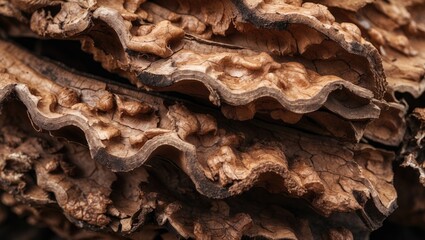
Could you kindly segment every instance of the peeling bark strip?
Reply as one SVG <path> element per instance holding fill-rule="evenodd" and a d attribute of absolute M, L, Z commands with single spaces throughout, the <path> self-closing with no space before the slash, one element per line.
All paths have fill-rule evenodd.
<path fill-rule="evenodd" d="M 3 40 L 0 45 L 2 71 L 0 85 L 3 102 L 3 123 L 2 172 L 1 178 L 7 189 L 20 192 L 20 197 L 42 204 L 56 202 L 70 221 L 88 226 L 97 226 L 124 234 L 136 230 L 144 223 L 145 215 L 153 211 L 158 214 L 157 224 L 163 225 L 167 222 L 183 237 L 239 238 L 243 235 L 276 238 L 286 237 L 303 239 L 314 235 L 316 230 L 324 228 L 330 233 L 359 236 L 379 226 L 384 218 L 394 210 L 396 193 L 392 183 L 391 162 L 395 155 L 364 144 L 341 143 L 331 138 L 316 136 L 281 127 L 269 126 L 258 121 L 229 123 L 214 111 L 199 106 L 174 102 L 140 92 L 73 73 L 36 57 Z M 10 117 L 17 108 L 7 104 L 13 93 L 28 111 L 32 125 L 37 129 L 51 131 L 54 136 L 74 126 L 82 130 L 88 148 L 69 143 L 62 146 L 53 138 L 41 133 L 40 138 L 54 143 L 51 150 L 42 140 L 15 131 L 32 129 L 29 125 L 11 127 Z M 255 192 L 258 187 L 266 189 L 277 208 L 287 209 L 278 212 L 247 207 L 259 200 Z M 293 208 L 279 203 L 278 199 L 297 201 L 304 199 L 301 216 L 291 221 Z M 312 223 L 317 219 L 326 219 L 336 223 L 325 227 Z M 36 188 L 42 199 L 29 195 L 30 186 Z M 269 225 L 277 230 L 275 235 L 260 229 Z M 353 222 L 341 221 L 339 214 L 349 215 Z M 290 227 L 297 221 L 301 221 L 301 229 Z M 172 189 L 164 190 L 155 184 L 165 184 Z M 199 206 L 185 205 L 203 199 Z M 30 178 L 29 171 L 35 171 L 36 179 Z M 119 196 L 129 198 L 117 203 Z M 134 205 L 126 206 L 129 201 L 137 201 Z M 344 225 L 344 230 L 331 229 Z M 54 199 L 46 192 L 54 192 Z M 147 180 L 151 176 L 160 180 Z M 61 134 L 68 139 L 71 134 Z M 187 191 L 192 193 L 184 198 Z M 24 122 L 25 114 L 19 122 Z"/>

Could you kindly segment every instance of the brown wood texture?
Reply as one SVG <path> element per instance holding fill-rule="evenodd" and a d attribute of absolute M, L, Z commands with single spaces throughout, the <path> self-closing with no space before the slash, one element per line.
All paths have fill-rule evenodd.
<path fill-rule="evenodd" d="M 48 226 L 61 237 L 75 239 L 101 238 L 110 239 L 170 239 L 178 237 L 200 239 L 240 239 L 244 237 L 274 239 L 364 239 L 393 213 L 395 221 L 414 214 L 407 224 L 422 225 L 421 205 L 410 204 L 410 200 L 420 203 L 425 181 L 425 171 L 423 155 L 425 114 L 421 100 L 424 89 L 425 59 L 422 52 L 425 34 L 425 1 L 377 0 L 338 1 L 328 0 L 307 2 L 299 0 L 156 0 L 88 0 L 50 1 L 0 0 L 0 184 L 3 204 L 19 215 L 26 215 L 31 223 Z M 79 61 L 68 51 L 55 48 L 56 62 L 18 44 L 22 38 L 43 42 L 53 39 L 75 42 L 106 70 L 128 80 L 124 83 L 114 76 L 107 79 L 74 70 L 59 62 Z M 403 168 L 420 176 L 401 180 L 394 179 L 394 169 Z M 396 210 L 399 197 L 401 210 Z"/>

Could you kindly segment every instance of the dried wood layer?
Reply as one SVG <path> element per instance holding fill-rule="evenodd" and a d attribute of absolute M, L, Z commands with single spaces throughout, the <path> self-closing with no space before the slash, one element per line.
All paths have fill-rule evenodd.
<path fill-rule="evenodd" d="M 262 237 L 268 239 L 364 239 L 397 209 L 397 194 L 392 166 L 413 168 L 420 176 L 411 180 L 425 185 L 425 169 L 422 158 L 425 117 L 422 109 L 418 108 L 408 117 L 413 108 L 422 106 L 419 100 L 423 92 L 424 60 L 422 49 L 425 26 L 421 15 L 425 1 L 325 1 L 230 0 L 208 1 L 201 0 L 51 1 L 0 0 L 0 102 L 0 184 L 3 190 L 2 202 L 20 215 L 29 215 L 29 221 L 46 224 L 62 237 L 80 239 L 95 237 L 145 239 L 182 237 L 200 239 L 239 239 L 243 237 Z M 14 41 L 23 37 L 37 39 L 58 39 L 79 42 L 83 51 L 87 52 L 107 70 L 129 80 L 129 84 L 80 73 L 19 47 Z M 400 209 L 412 211 L 404 201 Z"/>

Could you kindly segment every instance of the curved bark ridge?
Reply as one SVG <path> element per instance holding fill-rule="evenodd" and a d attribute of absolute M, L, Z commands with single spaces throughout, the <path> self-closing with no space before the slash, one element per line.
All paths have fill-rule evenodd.
<path fill-rule="evenodd" d="M 401 1 L 397 0 L 391 1 L 383 1 L 379 0 L 364 6 L 355 13 L 344 11 L 334 11 L 335 15 L 339 16 L 342 21 L 349 21 L 355 23 L 365 34 L 380 52 L 382 56 L 384 69 L 386 74 L 390 92 L 396 91 L 409 93 L 418 98 L 424 91 L 425 87 L 423 77 L 425 73 L 425 69 L 423 65 L 425 61 L 425 57 L 423 53 L 424 47 L 423 41 L 425 30 L 425 23 L 422 17 L 423 1 Z"/>
<path fill-rule="evenodd" d="M 381 117 L 371 123 L 365 131 L 365 136 L 386 144 L 390 138 L 394 146 L 401 146 L 399 161 L 400 165 L 406 169 L 398 169 L 398 178 L 395 182 L 400 196 L 398 200 L 400 207 L 399 212 L 394 216 L 394 220 L 408 219 L 406 224 L 417 226 L 423 226 L 423 206 L 422 201 L 425 183 L 425 170 L 423 160 L 423 131 L 424 113 L 421 102 L 424 92 L 425 59 L 423 42 L 424 38 L 425 23 L 423 17 L 424 1 L 401 1 L 397 0 L 387 1 L 379 0 L 356 9 L 355 13 L 344 10 L 352 10 L 326 2 L 325 5 L 337 7 L 332 9 L 332 13 L 337 17 L 337 21 L 351 22 L 357 25 L 380 52 L 382 56 L 384 69 L 388 82 L 388 99 L 397 102 L 394 96 L 396 92 L 409 94 L 403 94 L 401 104 L 396 104 L 387 110 L 381 106 Z M 380 126 L 393 126 L 387 129 L 397 130 L 399 134 L 392 135 L 387 131 L 378 131 Z M 410 115 L 406 115 L 409 106 L 413 111 Z M 414 100 L 409 100 L 409 95 L 413 96 Z M 406 130 L 405 117 L 408 121 Z M 399 137 L 404 135 L 404 141 Z"/>
<path fill-rule="evenodd" d="M 219 106 L 226 117 L 238 120 L 252 119 L 257 112 L 290 124 L 298 123 L 303 115 L 322 109 L 332 112 L 339 121 L 355 122 L 357 141 L 367 122 L 378 117 L 380 112 L 376 100 L 382 99 L 386 83 L 380 58 L 376 49 L 362 38 L 358 27 L 348 23 L 338 24 L 325 6 L 309 3 L 276 4 L 272 1 L 187 1 L 126 1 L 52 2 L 47 5 L 39 4 L 23 9 L 17 4 L 11 6 L 18 10 L 29 12 L 31 16 L 29 23 L 32 30 L 41 36 L 70 39 L 81 39 L 84 50 L 91 52 L 96 60 L 101 62 L 106 69 L 122 74 L 140 87 L 162 91 L 175 91 L 206 99 Z M 56 5 L 59 9 L 56 14 L 49 9 Z M 358 121 L 365 121 L 362 128 Z"/>
<path fill-rule="evenodd" d="M 380 103 L 381 112 L 379 118 L 376 119 L 369 123 L 364 132 L 364 137 L 383 144 L 390 146 L 400 146 L 404 138 L 407 128 L 405 119 L 408 108 L 405 104 L 400 102 L 392 97 L 389 98 L 388 102 Z"/>
<path fill-rule="evenodd" d="M 4 57 L 0 61 L 2 67 L 0 98 L 5 102 L 13 91 L 27 109 L 34 127 L 56 133 L 77 126 L 84 134 L 88 149 L 84 159 L 89 158 L 88 151 L 99 167 L 95 172 L 105 169 L 108 173 L 95 174 L 112 174 L 109 169 L 122 175 L 137 173 L 141 167 L 149 168 L 156 164 L 157 159 L 168 159 L 169 166 L 178 166 L 189 178 L 197 192 L 209 198 L 224 199 L 244 193 L 253 188 L 267 186 L 269 194 L 284 195 L 293 198 L 302 198 L 323 217 L 339 213 L 359 214 L 364 226 L 370 229 L 378 227 L 381 221 L 392 212 L 395 206 L 396 193 L 392 183 L 391 162 L 395 155 L 361 144 L 345 144 L 329 138 L 315 136 L 280 127 L 259 125 L 258 121 L 234 124 L 223 119 L 213 110 L 190 104 L 185 104 L 135 91 L 75 74 L 53 64 L 39 59 L 3 41 L 0 48 Z M 110 180 L 100 183 L 94 182 L 87 188 L 92 190 L 89 195 L 81 193 L 83 187 L 70 187 L 82 183 L 72 180 L 64 180 L 62 176 L 45 177 L 59 167 L 72 176 L 73 166 L 61 165 L 60 159 L 54 163 L 42 160 L 35 168 L 38 184 L 46 189 L 64 188 L 79 199 L 96 199 L 85 203 L 70 199 L 55 190 L 56 200 L 67 216 L 92 225 L 106 225 L 110 223 L 104 211 L 111 204 L 106 195 L 111 194 L 109 186 L 115 180 L 114 176 L 105 175 Z M 246 232 L 252 221 L 244 215 L 233 215 L 217 199 L 211 207 L 212 212 L 219 211 L 223 218 L 232 217 L 224 222 L 222 227 L 229 236 L 250 235 Z M 172 205 L 166 206 L 162 220 L 166 220 L 184 236 L 193 236 L 183 230 L 188 226 L 181 223 L 187 215 L 172 214 L 181 207 Z M 214 234 L 214 222 L 205 220 L 205 224 L 192 221 L 194 234 Z M 77 152 L 72 152 L 74 165 L 81 161 Z M 83 182 L 89 179 L 101 179 L 92 172 Z M 97 202 L 97 206 L 89 206 L 90 202 Z M 198 211 L 188 211 L 197 217 Z M 144 207 L 149 208 L 150 204 L 144 203 Z M 92 209 L 89 213 L 82 209 Z M 237 222 L 237 229 L 232 225 Z M 340 234 L 336 229 L 334 234 Z"/>
<path fill-rule="evenodd" d="M 381 109 L 381 116 L 370 124 L 365 131 L 365 137 L 384 144 L 394 146 L 399 146 L 403 139 L 404 134 L 406 130 L 405 115 L 408 108 L 405 103 L 401 103 L 394 97 L 395 92 L 408 93 L 416 98 L 420 97 L 423 93 L 425 88 L 423 78 L 425 69 L 423 65 L 425 59 L 422 53 L 423 43 L 422 45 L 424 25 L 423 20 L 420 13 L 423 7 L 423 2 L 419 1 L 375 1 L 366 4 L 366 1 L 355 1 L 357 4 L 356 9 L 352 9 L 348 6 L 339 5 L 332 1 L 326 1 L 322 3 L 332 8 L 331 11 L 338 22 L 352 22 L 360 28 L 364 37 L 368 39 L 379 50 L 383 62 L 384 70 L 389 85 L 386 97 L 389 104 L 380 105 Z"/>

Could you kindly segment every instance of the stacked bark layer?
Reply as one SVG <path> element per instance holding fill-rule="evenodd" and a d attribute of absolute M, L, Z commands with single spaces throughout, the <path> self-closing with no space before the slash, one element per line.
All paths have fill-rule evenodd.
<path fill-rule="evenodd" d="M 396 99 L 395 92 L 408 92 L 415 98 L 422 94 L 423 59 L 420 54 L 422 27 L 419 14 L 421 2 L 354 1 L 346 4 L 330 0 L 319 4 L 299 1 L 203 0 L 161 1 L 28 1 L 0 1 L 1 31 L 6 40 L 0 41 L 0 100 L 2 105 L 0 140 L 0 183 L 15 209 L 25 209 L 38 221 L 43 221 L 63 236 L 82 238 L 99 234 L 113 238 L 126 237 L 130 238 L 170 236 L 161 229 L 166 228 L 185 238 L 216 239 L 238 239 L 244 236 L 277 239 L 333 239 L 365 237 L 395 210 L 397 194 L 393 182 L 392 167 L 397 151 L 382 150 L 383 145 L 395 150 L 405 136 L 407 159 L 424 175 L 420 160 L 413 160 L 420 154 L 411 143 L 411 130 L 405 135 L 407 106 Z M 127 78 L 132 85 L 81 74 L 35 55 L 15 45 L 9 37 L 49 38 L 80 41 L 83 51 L 88 52 L 108 70 Z M 71 236 L 69 222 L 85 229 Z M 397 8 L 404 13 L 402 20 L 396 13 Z M 49 222 L 49 214 L 61 220 Z M 416 37 L 410 44 L 407 39 L 409 34 Z M 369 141 L 380 146 L 376 148 Z"/>

